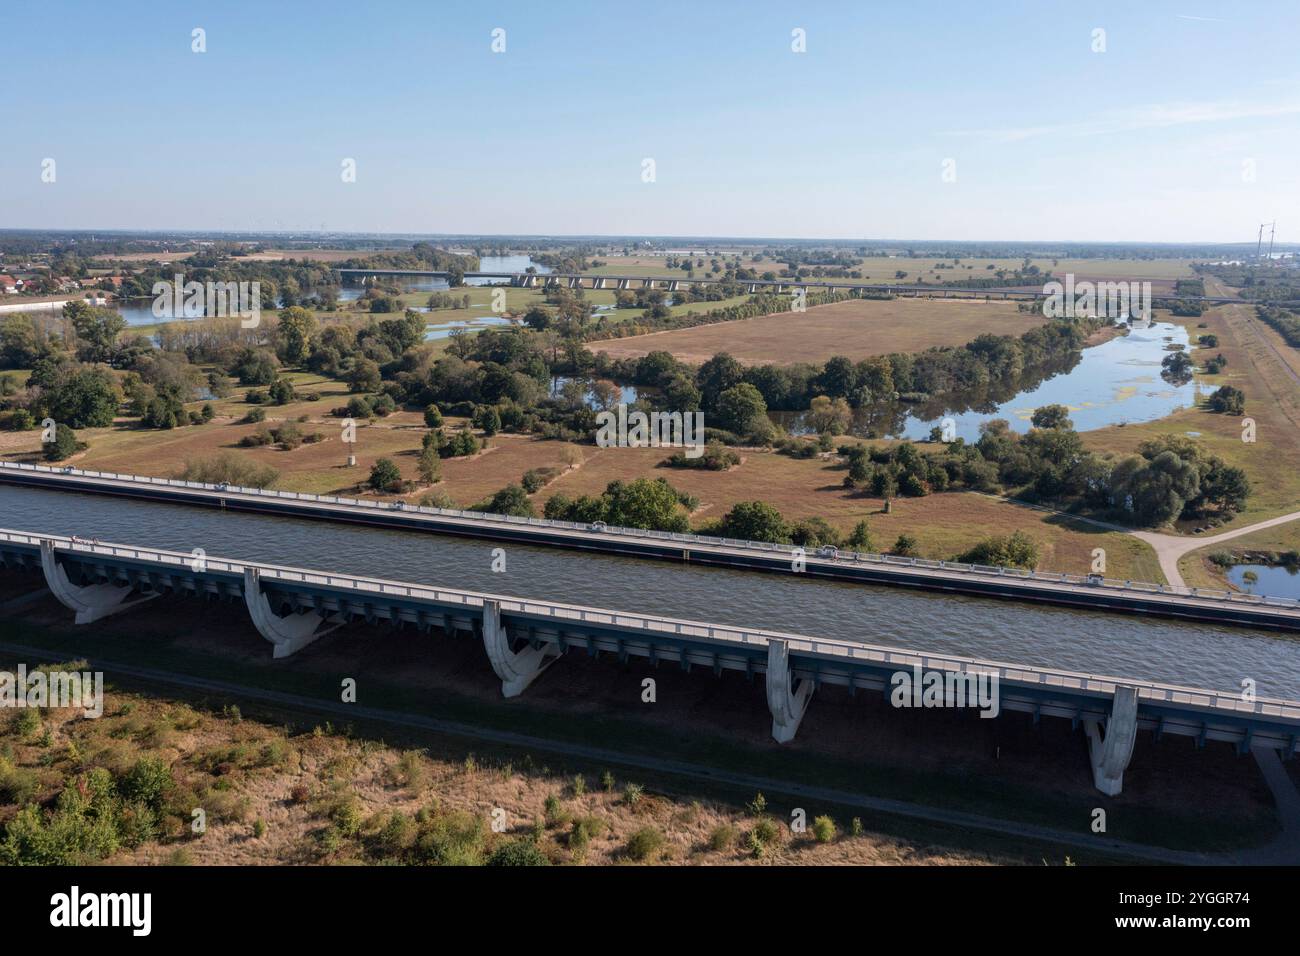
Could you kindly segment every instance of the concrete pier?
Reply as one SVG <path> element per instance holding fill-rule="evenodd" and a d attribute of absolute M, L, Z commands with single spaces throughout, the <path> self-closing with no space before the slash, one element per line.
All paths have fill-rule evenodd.
<path fill-rule="evenodd" d="M 65 570 L 58 562 L 53 542 L 43 541 L 40 547 L 40 563 L 48 587 L 58 601 L 74 612 L 75 624 L 88 624 L 128 609 L 152 598 L 157 594 L 139 595 L 132 599 L 132 587 L 105 583 L 80 586 L 72 583 Z"/>
<path fill-rule="evenodd" d="M 321 627 L 325 622 L 325 617 L 315 611 L 292 613 L 283 617 L 276 615 L 261 587 L 260 571 L 252 566 L 244 569 L 244 586 L 243 595 L 252 620 L 259 633 L 273 645 L 273 657 L 279 659 L 295 653 L 341 625 Z"/>
<path fill-rule="evenodd" d="M 1111 796 L 1118 795 L 1122 791 L 1123 774 L 1130 761 L 1137 733 L 1138 698 L 1136 688 L 1123 686 L 1116 688 L 1109 718 L 1106 722 L 1104 740 L 1101 734 L 1098 720 L 1090 719 L 1085 721 L 1095 786 L 1102 793 Z"/>
<path fill-rule="evenodd" d="M 806 679 L 796 679 L 791 668 L 788 642 L 773 639 L 768 645 L 768 661 L 766 673 L 766 694 L 773 721 L 772 726 L 772 737 L 779 743 L 786 743 L 794 739 L 814 689 L 813 681 Z"/>
<path fill-rule="evenodd" d="M 555 661 L 575 650 L 571 660 L 606 653 L 625 661 L 671 662 L 719 675 L 724 670 L 763 675 L 774 740 L 793 741 L 816 686 L 825 684 L 889 694 L 900 675 L 923 672 L 966 678 L 981 674 L 995 690 L 997 720 L 1011 713 L 1068 719 L 1084 725 L 1096 787 L 1105 794 L 1119 794 L 1138 731 L 1193 737 L 1199 743 L 1222 740 L 1245 752 L 1271 748 L 1286 760 L 1295 754 L 1300 733 L 1300 701 L 1261 697 L 1245 700 L 1241 694 L 843 641 L 457 590 L 324 571 L 210 557 L 198 562 L 188 553 L 0 529 L 0 565 L 44 574 L 59 588 L 78 580 L 70 605 L 84 624 L 83 611 L 111 613 L 122 603 L 118 596 L 137 592 L 148 598 L 164 593 L 222 598 L 242 603 L 277 659 L 293 654 L 350 620 L 414 625 L 419 632 L 481 633 L 486 657 L 508 698 L 520 694 Z M 928 706 L 975 708 L 955 678 Z M 510 635 L 527 635 L 527 645 L 516 651 L 511 647 Z"/>
<path fill-rule="evenodd" d="M 562 655 L 552 646 L 528 647 L 518 652 L 511 651 L 507 629 L 502 621 L 499 601 L 490 599 L 484 601 L 481 629 L 484 646 L 493 670 L 502 681 L 502 695 L 507 698 L 518 696 L 553 663 Z"/>

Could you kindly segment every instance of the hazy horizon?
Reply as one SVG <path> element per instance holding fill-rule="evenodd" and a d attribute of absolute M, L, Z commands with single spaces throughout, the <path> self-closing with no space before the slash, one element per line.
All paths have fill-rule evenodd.
<path fill-rule="evenodd" d="M 1000 246 L 1059 245 L 1157 247 L 1255 247 L 1255 240 L 1185 240 L 1173 241 L 1053 238 L 995 239 L 984 237 L 970 239 L 866 236 L 837 238 L 821 236 L 660 235 L 648 234 L 421 232 L 404 230 L 386 232 L 333 230 L 325 232 L 302 230 L 219 230 L 203 227 L 182 228 L 132 227 L 77 227 L 53 228 L 34 226 L 3 226 L 0 233 L 30 233 L 176 237 L 198 242 L 209 237 L 265 237 L 303 242 L 342 239 L 446 240 L 453 241 L 490 240 L 511 240 L 557 242 L 601 242 L 628 241 L 665 243 L 674 241 L 703 243 L 772 244 L 786 243 L 882 246 L 935 245 L 980 245 Z M 1300 249 L 1300 242 L 1273 242 L 1274 251 Z M 1266 230 L 1263 242 L 1266 247 L 1270 239 Z"/>
<path fill-rule="evenodd" d="M 8 49 L 0 73 L 17 111 L 0 162 L 1 226 L 12 229 L 586 237 L 774 238 L 806 241 L 1250 244 L 1261 222 L 1279 221 L 1278 242 L 1300 218 L 1300 72 L 1290 68 L 1300 9 L 1280 2 L 1228 10 L 1206 3 L 1099 4 L 1085 11 L 1026 2 L 953 10 L 830 4 L 815 10 L 768 2 L 724 9 L 666 2 L 651 11 L 568 5 L 563 10 L 504 3 L 487 12 L 467 3 L 436 8 L 403 0 L 369 6 L 231 3 L 209 11 L 127 1 L 107 16 L 99 4 L 56 2 L 17 4 L 16 23 L 26 10 L 86 27 L 87 42 L 68 43 L 66 31 L 32 31 Z M 355 181 L 343 181 L 347 160 L 355 161 Z"/>

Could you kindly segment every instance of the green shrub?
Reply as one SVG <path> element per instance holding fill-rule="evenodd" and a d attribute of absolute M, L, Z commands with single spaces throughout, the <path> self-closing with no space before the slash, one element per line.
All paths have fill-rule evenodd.
<path fill-rule="evenodd" d="M 892 550 L 893 555 L 905 557 L 913 557 L 918 556 L 917 541 L 913 536 L 904 533 L 899 535 Z"/>
<path fill-rule="evenodd" d="M 284 405 L 294 400 L 295 396 L 295 391 L 291 382 L 287 379 L 280 378 L 271 384 L 268 390 L 268 398 L 274 405 Z"/>
<path fill-rule="evenodd" d="M 481 429 L 486 436 L 492 436 L 499 432 L 502 424 L 499 412 L 494 406 L 480 406 L 474 411 L 471 422 L 475 427 Z"/>
<path fill-rule="evenodd" d="M 1223 386 L 1210 395 L 1207 405 L 1212 411 L 1224 414 L 1239 415 L 1244 413 L 1246 398 L 1243 391 L 1233 386 Z"/>
<path fill-rule="evenodd" d="M 548 794 L 544 802 L 544 819 L 548 827 L 564 826 L 571 821 L 571 815 L 563 809 L 558 795 Z"/>
<path fill-rule="evenodd" d="M 383 491 L 392 492 L 400 490 L 403 482 L 397 465 L 390 458 L 379 458 L 372 467 L 368 481 L 371 488 L 377 491 Z"/>
<path fill-rule="evenodd" d="M 456 866 L 474 866 L 482 864 L 486 831 L 482 818 L 463 812 L 454 812 L 445 814 L 421 814 L 415 848 L 417 862 L 429 864 Z"/>
<path fill-rule="evenodd" d="M 183 480 L 211 483 L 225 483 L 243 487 L 264 488 L 274 483 L 278 477 L 278 471 L 268 466 L 257 465 L 230 451 L 222 451 L 213 456 L 186 460 L 184 469 L 176 476 Z"/>
<path fill-rule="evenodd" d="M 462 457 L 475 454 L 482 446 L 478 438 L 465 428 L 454 434 L 439 447 L 439 455 L 444 458 Z"/>
<path fill-rule="evenodd" d="M 549 861 L 539 847 L 533 842 L 529 840 L 513 840 L 501 844 L 491 853 L 487 860 L 487 866 L 549 866 Z"/>
<path fill-rule="evenodd" d="M 39 793 L 41 788 L 38 774 L 34 771 L 18 767 L 5 757 L 0 754 L 0 803 L 22 807 L 33 801 Z"/>
<path fill-rule="evenodd" d="M 292 450 L 301 446 L 303 442 L 303 436 L 301 431 L 293 421 L 287 421 L 272 431 L 272 438 L 286 450 Z"/>
<path fill-rule="evenodd" d="M 74 431 L 66 425 L 60 423 L 55 426 L 54 440 L 43 444 L 43 458 L 48 461 L 62 461 L 72 456 L 77 450 L 77 439 Z"/>
<path fill-rule="evenodd" d="M 638 862 L 648 861 L 658 856 L 666 841 L 661 831 L 654 827 L 647 826 L 636 831 L 629 837 L 624 851 L 627 857 Z"/>
<path fill-rule="evenodd" d="M 473 506 L 471 510 L 492 514 L 498 514 L 522 517 L 534 517 L 535 509 L 524 488 L 517 485 L 509 485 L 497 492 L 490 498 Z"/>
<path fill-rule="evenodd" d="M 1008 536 L 994 536 L 981 541 L 965 552 L 958 556 L 956 560 L 966 563 L 998 567 L 1012 567 L 1032 570 L 1036 568 L 1039 558 L 1039 549 L 1037 543 L 1023 531 L 1017 531 Z"/>
<path fill-rule="evenodd" d="M 35 708 L 24 708 L 19 710 L 12 720 L 11 728 L 13 733 L 21 739 L 27 739 L 36 733 L 43 726 L 39 710 Z"/>
<path fill-rule="evenodd" d="M 521 484 L 525 493 L 534 494 L 557 476 L 559 470 L 550 466 L 526 471 L 521 479 Z"/>
<path fill-rule="evenodd" d="M 374 413 L 371 402 L 363 396 L 352 396 L 344 409 L 344 417 L 367 419 L 371 417 Z"/>
<path fill-rule="evenodd" d="M 711 831 L 708 841 L 709 849 L 716 851 L 723 851 L 731 848 L 735 843 L 737 836 L 737 831 L 732 825 L 723 823 L 717 826 Z"/>
<path fill-rule="evenodd" d="M 120 783 L 119 790 L 126 801 L 137 801 L 155 810 L 161 810 L 166 796 L 174 786 L 171 770 L 158 756 L 146 755 L 136 762 Z"/>
<path fill-rule="evenodd" d="M 835 838 L 837 831 L 836 825 L 831 817 L 823 815 L 815 818 L 813 822 L 812 832 L 816 841 L 823 844 L 832 842 Z"/>
<path fill-rule="evenodd" d="M 350 837 L 356 835 L 360 830 L 362 823 L 362 817 L 360 803 L 354 798 L 349 797 L 338 802 L 330 810 L 329 817 L 334 826 L 343 837 Z"/>
<path fill-rule="evenodd" d="M 242 447 L 260 447 L 270 445 L 274 440 L 272 432 L 263 424 L 252 433 L 244 436 L 240 439 L 239 444 Z"/>

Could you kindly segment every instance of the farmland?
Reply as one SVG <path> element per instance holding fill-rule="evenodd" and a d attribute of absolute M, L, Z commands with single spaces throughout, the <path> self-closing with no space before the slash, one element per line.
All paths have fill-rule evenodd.
<path fill-rule="evenodd" d="M 659 349 L 671 352 L 681 361 L 697 364 L 724 350 L 746 364 L 813 362 L 824 361 L 835 354 L 857 359 L 896 352 L 917 352 L 933 346 L 960 346 L 985 333 L 1017 336 L 1045 321 L 1040 312 L 1023 312 L 1010 302 L 977 302 L 947 299 L 904 298 L 889 300 L 853 299 L 810 308 L 802 314 L 788 313 L 614 340 L 591 342 L 588 347 L 594 352 L 604 351 L 616 358 L 637 357 Z"/>
<path fill-rule="evenodd" d="M 1006 258 L 960 258 L 958 262 L 930 257 L 889 256 L 864 258 L 850 269 L 861 276 L 844 281 L 885 284 L 911 284 L 922 280 L 926 282 L 958 282 L 964 278 L 984 278 L 1001 270 L 1011 273 L 1023 266 L 1025 260 Z M 1060 276 L 1073 272 L 1079 279 L 1092 279 L 1169 281 L 1194 276 L 1190 259 L 1060 259 L 1036 258 L 1029 261 L 1042 272 Z M 608 275 L 684 277 L 685 272 L 679 268 L 668 268 L 666 256 L 641 254 L 628 256 L 601 256 L 602 265 L 591 270 L 597 274 Z M 759 274 L 768 271 L 779 272 L 787 266 L 768 255 L 754 262 L 752 249 L 717 256 L 720 262 L 739 255 L 742 266 Z M 697 276 L 707 274 L 712 256 L 698 252 L 692 259 L 697 263 L 702 259 L 704 264 L 695 266 Z"/>

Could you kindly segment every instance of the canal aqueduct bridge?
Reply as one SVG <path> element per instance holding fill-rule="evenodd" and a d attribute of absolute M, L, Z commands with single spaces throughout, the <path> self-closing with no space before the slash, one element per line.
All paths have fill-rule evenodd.
<path fill-rule="evenodd" d="M 7 568 L 39 570 L 55 597 L 74 612 L 77 624 L 92 623 L 165 593 L 240 601 L 278 659 L 298 652 L 331 631 L 358 620 L 477 635 L 507 697 L 520 694 L 549 667 L 562 660 L 603 654 L 677 664 L 686 672 L 695 667 L 763 675 L 775 740 L 793 740 L 816 688 L 823 684 L 890 693 L 897 674 L 940 674 L 944 706 L 970 705 L 964 689 L 981 680 L 994 687 L 998 710 L 1069 719 L 1087 732 L 1095 785 L 1105 794 L 1118 794 L 1138 730 L 1232 743 L 1241 752 L 1273 750 L 1288 758 L 1295 753 L 1300 727 L 1300 703 L 1170 685 L 841 641 L 427 586 L 388 580 L 0 529 L 0 562 Z"/>
<path fill-rule="evenodd" d="M 786 545 L 415 506 L 403 503 L 265 490 L 0 461 L 0 482 L 235 510 L 461 536 L 785 574 L 798 565 L 802 574 L 854 582 L 970 594 L 976 596 L 1061 605 L 1088 610 L 1150 615 L 1280 631 L 1300 631 L 1300 602 L 1218 589 L 1165 585 L 1055 572 L 1035 571 L 846 551 L 808 552 Z"/>

